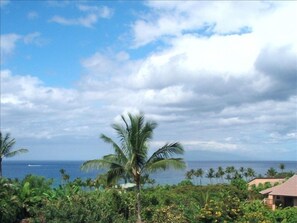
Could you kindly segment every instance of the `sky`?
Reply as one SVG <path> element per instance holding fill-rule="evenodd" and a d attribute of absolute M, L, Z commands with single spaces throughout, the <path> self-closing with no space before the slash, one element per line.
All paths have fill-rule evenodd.
<path fill-rule="evenodd" d="M 144 112 L 147 119 L 158 122 L 150 147 L 152 152 L 167 142 L 181 142 L 185 149 L 184 159 L 190 160 L 297 160 L 297 2 L 290 1 L 104 1 L 1 1 L 1 133 L 10 133 L 17 143 L 15 148 L 27 148 L 30 152 L 11 159 L 20 160 L 87 160 L 99 158 L 113 151 L 98 137 L 103 133 L 117 140 L 111 125 L 119 120 L 121 114 Z"/>

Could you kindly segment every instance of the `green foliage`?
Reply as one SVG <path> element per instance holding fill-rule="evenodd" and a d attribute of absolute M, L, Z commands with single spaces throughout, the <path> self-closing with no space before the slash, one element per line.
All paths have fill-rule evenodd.
<path fill-rule="evenodd" d="M 240 201 L 237 197 L 233 197 L 229 195 L 227 195 L 221 194 L 221 195 L 220 199 L 215 200 L 211 200 L 207 203 L 205 205 L 201 210 L 200 214 L 197 217 L 198 222 L 228 222 L 233 221 L 240 217 L 241 215 L 241 211 L 239 207 L 240 205 Z"/>
<path fill-rule="evenodd" d="M 170 223 L 175 222 L 184 223 L 188 222 L 187 220 L 183 214 L 182 209 L 178 207 L 175 205 L 169 205 L 171 206 L 166 206 L 158 208 L 154 213 L 152 217 L 152 220 L 148 222 L 159 223 Z"/>
<path fill-rule="evenodd" d="M 276 222 L 286 223 L 290 223 L 297 222 L 297 208 L 295 207 L 289 207 L 282 209 L 278 209 L 272 214 L 274 214 L 274 218 Z"/>
<path fill-rule="evenodd" d="M 193 186 L 194 185 L 191 180 L 187 179 L 185 180 L 183 180 L 177 185 L 182 186 L 189 185 Z"/>
<path fill-rule="evenodd" d="M 15 222 L 20 219 L 20 218 L 22 214 L 22 205 L 19 195 L 18 197 L 19 186 L 17 182 L 4 178 L 0 178 L 0 222 L 11 223 Z"/>
<path fill-rule="evenodd" d="M 53 180 L 48 180 L 43 177 L 28 175 L 22 181 L 0 178 L 0 222 L 7 223 L 25 222 L 36 223 L 57 223 L 64 222 L 68 223 L 99 222 L 107 223 L 112 222 L 135 222 L 137 217 L 137 190 L 128 191 L 112 187 L 106 184 L 102 187 L 107 181 L 105 174 L 100 178 L 83 180 L 78 178 L 70 182 L 70 176 L 62 169 L 62 184 L 55 188 L 52 187 Z M 237 177 L 249 169 L 241 168 L 238 173 L 230 167 L 228 171 L 232 176 L 230 184 L 221 184 L 202 186 L 194 185 L 191 180 L 185 180 L 176 185 L 169 185 L 149 187 L 142 190 L 141 203 L 142 208 L 141 217 L 146 223 L 171 222 L 198 222 L 205 223 L 212 222 L 261 223 L 290 223 L 297 222 L 297 208 L 279 208 L 273 211 L 263 204 L 262 200 L 263 196 L 259 194 L 259 191 L 272 186 L 271 184 L 261 184 L 257 187 L 253 186 L 248 191 L 245 179 Z M 142 183 L 146 183 L 150 180 L 148 174 Z"/>
<path fill-rule="evenodd" d="M 238 179 L 234 179 L 231 181 L 231 185 L 236 187 L 238 189 L 242 191 L 247 191 L 248 187 L 248 185 L 246 181 L 240 178 L 236 178 Z"/>
<path fill-rule="evenodd" d="M 268 169 L 266 173 L 266 176 L 269 177 L 276 177 L 277 173 L 278 174 L 275 168 L 272 167 Z"/>
<path fill-rule="evenodd" d="M 243 215 L 238 222 L 243 223 L 247 223 L 245 222 L 252 223 L 270 223 L 274 222 L 273 219 L 272 210 L 267 208 L 260 200 L 253 200 L 255 201 L 246 202 L 242 203 L 241 208 L 243 212 Z"/>
<path fill-rule="evenodd" d="M 127 222 L 127 220 L 130 216 L 127 199 L 125 199 L 125 196 L 121 196 L 117 191 L 112 190 L 103 192 L 97 191 L 92 191 L 86 192 L 84 191 L 76 192 L 70 196 L 65 195 L 60 196 L 54 200 L 47 200 L 43 201 L 43 205 L 36 213 L 36 217 L 31 219 L 37 222 L 42 221 L 50 223 L 59 222 L 71 223 L 92 222 L 100 222 L 104 223 L 119 222 Z"/>
<path fill-rule="evenodd" d="M 85 161 L 81 168 L 85 170 L 92 168 L 106 168 L 107 170 L 106 176 L 108 184 L 116 184 L 121 178 L 126 182 L 132 182 L 136 184 L 136 188 L 138 192 L 136 196 L 137 213 L 138 221 L 141 222 L 141 210 L 140 189 L 142 184 L 149 181 L 149 173 L 160 170 L 165 170 L 171 167 L 177 169 L 181 169 L 185 168 L 185 163 L 182 158 L 177 158 L 174 156 L 183 154 L 184 150 L 181 144 L 177 142 L 173 143 L 167 143 L 156 151 L 150 156 L 148 157 L 149 143 L 152 139 L 154 130 L 157 126 L 157 123 L 152 121 L 145 121 L 145 118 L 143 114 L 135 115 L 128 113 L 127 118 L 122 115 L 122 124 L 115 123 L 112 126 L 116 133 L 119 139 L 119 144 L 112 139 L 104 134 L 101 135 L 101 139 L 112 146 L 114 153 L 106 155 L 101 159 Z"/>
<path fill-rule="evenodd" d="M 5 136 L 3 136 L 1 130 L 0 131 L 0 179 L 2 176 L 2 160 L 3 158 L 7 158 L 12 157 L 18 154 L 28 152 L 28 150 L 26 149 L 20 148 L 22 149 L 13 150 L 13 148 L 16 142 L 14 138 L 11 138 L 10 134 L 8 133 L 5 134 Z"/>
<path fill-rule="evenodd" d="M 30 216 L 30 214 L 35 208 L 40 206 L 42 201 L 45 196 L 45 194 L 51 190 L 51 187 L 53 180 L 47 180 L 43 177 L 39 176 L 27 175 L 22 181 L 20 185 L 19 196 L 22 202 L 23 211 L 25 216 Z"/>

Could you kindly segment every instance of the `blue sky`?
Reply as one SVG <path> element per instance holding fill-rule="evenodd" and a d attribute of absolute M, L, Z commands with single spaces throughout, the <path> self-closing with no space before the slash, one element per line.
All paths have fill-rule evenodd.
<path fill-rule="evenodd" d="M 297 102 L 297 32 L 295 28 L 297 4 L 291 1 L 255 1 L 249 2 L 217 1 L 24 1 L 1 1 L 1 132 L 10 132 L 17 141 L 17 147 L 27 147 L 31 152 L 13 159 L 56 160 L 84 160 L 96 158 L 112 151 L 98 138 L 101 133 L 115 137 L 110 125 L 118 121 L 121 114 L 143 111 L 147 118 L 157 121 L 159 125 L 151 143 L 152 151 L 168 141 L 180 141 L 186 149 L 185 158 L 192 160 L 297 160 Z"/>

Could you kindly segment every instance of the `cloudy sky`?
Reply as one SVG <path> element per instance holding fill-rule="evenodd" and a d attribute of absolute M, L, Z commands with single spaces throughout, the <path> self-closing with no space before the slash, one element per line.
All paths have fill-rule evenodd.
<path fill-rule="evenodd" d="M 147 118 L 159 122 L 150 148 L 154 149 L 166 142 L 180 141 L 186 149 L 185 158 L 191 160 L 297 160 L 297 28 L 297 3 L 280 1 L 217 1 L 142 1 L 5 1 L 1 0 L 1 132 L 10 132 L 17 141 L 17 147 L 29 148 L 30 152 L 14 159 L 39 160 L 84 160 L 96 158 L 111 152 L 110 148 L 98 138 L 101 133 L 115 137 L 110 125 L 118 120 L 120 114 L 143 111 Z"/>

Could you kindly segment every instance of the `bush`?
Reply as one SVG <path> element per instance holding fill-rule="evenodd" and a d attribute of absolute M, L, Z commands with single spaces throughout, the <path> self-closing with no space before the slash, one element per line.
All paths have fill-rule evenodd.
<path fill-rule="evenodd" d="M 157 223 L 174 223 L 172 222 L 186 223 L 188 222 L 183 214 L 182 210 L 178 207 L 175 205 L 171 205 L 169 206 L 161 207 L 157 209 L 154 213 L 152 217 L 152 221 L 150 222 Z"/>
<path fill-rule="evenodd" d="M 19 188 L 20 186 L 18 182 L 14 181 L 4 178 L 0 178 L 0 222 L 7 223 L 11 223 L 16 222 L 22 219 L 22 203 L 19 196 L 18 197 L 19 192 Z"/>
<path fill-rule="evenodd" d="M 290 223 L 297 222 L 297 208 L 295 207 L 286 207 L 288 208 L 281 209 L 277 209 L 273 214 L 273 216 L 276 222 L 286 223 Z"/>
<path fill-rule="evenodd" d="M 73 182 L 68 182 L 56 188 L 51 188 L 51 182 L 42 177 L 28 176 L 21 182 L 14 180 L 0 178 L 0 222 L 7 223 L 19 222 L 24 218 L 31 223 L 80 223 L 95 222 L 107 223 L 116 222 L 114 223 L 136 222 L 135 212 L 136 208 L 135 203 L 136 191 L 125 191 L 117 189 L 111 189 L 99 190 L 93 189 L 83 190 L 85 184 L 82 180 Z M 291 208 L 278 209 L 274 212 L 266 207 L 260 200 L 247 201 L 246 190 L 245 184 L 239 179 L 233 181 L 232 185 L 219 185 L 197 186 L 186 183 L 171 186 L 167 185 L 144 189 L 141 194 L 142 216 L 143 221 L 148 223 L 153 222 L 200 222 L 204 223 L 211 222 L 264 223 L 272 223 L 277 222 L 286 223 L 297 222 L 297 208 Z"/>
<path fill-rule="evenodd" d="M 110 223 L 115 222 L 126 222 L 130 215 L 129 210 L 127 206 L 127 202 L 122 199 L 123 197 L 116 191 L 112 190 L 110 191 L 101 192 L 99 191 L 92 191 L 86 192 L 82 191 L 77 193 L 70 196 L 63 196 L 59 197 L 55 200 L 48 200 L 44 201 L 43 205 L 35 214 L 36 217 L 30 220 L 37 222 L 40 221 L 49 223 L 60 222 L 71 223 L 94 222 Z"/>
<path fill-rule="evenodd" d="M 269 223 L 273 222 L 272 210 L 267 208 L 267 206 L 263 204 L 260 200 L 256 200 L 254 201 L 246 202 L 241 205 L 241 208 L 243 212 L 243 215 L 238 222 L 243 223 L 247 223 L 245 222 L 252 223 Z"/>
<path fill-rule="evenodd" d="M 198 222 L 232 222 L 241 216 L 240 201 L 237 197 L 233 197 L 229 195 L 222 195 L 220 199 L 216 200 L 211 200 L 202 208 L 200 213 L 197 217 Z"/>

